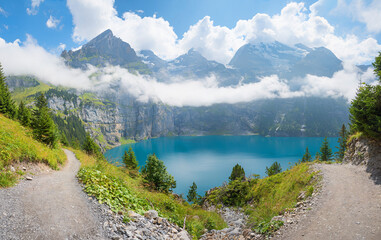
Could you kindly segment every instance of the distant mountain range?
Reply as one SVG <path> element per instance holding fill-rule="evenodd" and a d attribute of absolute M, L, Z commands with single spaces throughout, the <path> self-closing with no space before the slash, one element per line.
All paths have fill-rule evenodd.
<path fill-rule="evenodd" d="M 32 101 L 37 91 L 47 91 L 48 104 L 60 117 L 74 115 L 82 121 L 87 132 L 91 133 L 103 148 L 119 145 L 126 139 L 139 140 L 161 136 L 228 134 L 236 135 L 249 134 L 260 134 L 266 136 L 336 136 L 343 123 L 348 124 L 348 100 L 343 98 L 304 97 L 281 99 L 263 99 L 245 103 L 229 104 L 217 104 L 199 107 L 180 107 L 170 106 L 159 101 L 141 102 L 121 88 L 118 81 L 108 90 L 103 88 L 101 92 L 85 92 L 73 89 L 65 90 L 44 85 L 36 79 L 23 76 L 8 77 L 8 84 L 18 97 Z M 95 66 L 118 65 L 132 72 L 154 77 L 163 82 L 175 80 L 188 79 L 197 80 L 214 75 L 220 86 L 229 86 L 258 81 L 261 77 L 276 74 L 282 78 L 290 79 L 303 77 L 307 74 L 330 77 L 337 71 L 343 69 L 342 62 L 329 50 L 323 47 L 310 48 L 301 44 L 288 46 L 279 42 L 247 44 L 238 49 L 228 65 L 209 60 L 193 49 L 175 59 L 168 61 L 162 59 L 149 50 L 137 52 L 127 43 L 114 36 L 111 31 L 107 30 L 77 50 L 63 51 L 61 55 L 67 65 L 73 68 L 87 69 L 89 64 Z M 364 71 L 368 66 L 360 66 Z"/>
<path fill-rule="evenodd" d="M 324 47 L 310 48 L 301 44 L 297 44 L 294 46 L 288 46 L 276 41 L 275 42 L 252 44 L 248 43 L 239 48 L 227 66 L 218 62 L 209 60 L 193 49 L 171 61 L 166 61 L 157 56 L 150 50 L 143 50 L 137 53 L 131 47 L 129 44 L 114 36 L 111 30 L 107 30 L 83 46 L 79 50 L 73 51 L 63 51 L 61 55 L 70 67 L 86 69 L 88 64 L 96 66 L 105 66 L 105 64 L 117 65 L 139 73 L 152 75 L 160 81 L 167 81 L 171 77 L 179 77 L 189 79 L 199 79 L 214 75 L 217 79 L 220 86 L 230 86 L 242 83 L 254 82 L 258 81 L 260 77 L 276 74 L 282 78 L 289 79 L 306 76 L 307 74 L 330 77 L 336 72 L 343 69 L 342 62 L 331 51 Z"/>

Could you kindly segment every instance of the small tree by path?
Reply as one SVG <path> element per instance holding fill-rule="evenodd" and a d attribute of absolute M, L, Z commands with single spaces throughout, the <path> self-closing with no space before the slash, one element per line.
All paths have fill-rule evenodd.
<path fill-rule="evenodd" d="M 336 155 L 336 159 L 341 162 L 343 160 L 347 145 L 348 133 L 344 124 L 343 123 L 341 130 L 339 134 L 339 138 L 338 140 L 339 146 L 335 148 L 339 149 L 338 150 L 335 154 Z"/>
<path fill-rule="evenodd" d="M 322 145 L 320 149 L 320 156 L 319 156 L 321 161 L 330 161 L 332 158 L 332 150 L 329 145 L 327 138 L 326 136 L 323 141 Z"/>
<path fill-rule="evenodd" d="M 52 119 L 50 110 L 48 107 L 47 101 L 43 93 L 42 93 L 37 96 L 36 103 L 36 107 L 33 111 L 32 124 L 34 137 L 38 140 L 52 147 L 56 145 L 58 138 L 58 134 L 53 120 Z"/>

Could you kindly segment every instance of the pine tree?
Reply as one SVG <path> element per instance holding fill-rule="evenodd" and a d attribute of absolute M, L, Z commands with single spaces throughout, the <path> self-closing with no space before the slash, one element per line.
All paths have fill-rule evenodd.
<path fill-rule="evenodd" d="M 130 157 L 127 151 L 125 149 L 123 157 L 123 162 L 125 165 L 127 169 L 130 161 Z"/>
<path fill-rule="evenodd" d="M 3 70 L 1 64 L 0 65 L 0 113 L 2 113 L 9 117 L 13 119 L 16 115 L 16 107 L 13 100 L 12 100 L 10 91 L 9 90 L 8 86 L 5 81 L 6 79 L 5 74 L 4 76 Z"/>
<path fill-rule="evenodd" d="M 128 164 L 131 169 L 136 169 L 134 170 L 138 169 L 138 163 L 134 152 L 131 147 L 130 147 L 128 151 L 129 157 L 129 164 Z"/>
<path fill-rule="evenodd" d="M 271 168 L 266 167 L 266 174 L 269 176 L 271 176 L 279 173 L 282 172 L 282 169 L 279 163 L 278 162 L 274 162 L 270 167 Z"/>
<path fill-rule="evenodd" d="M 239 179 L 245 179 L 245 172 L 243 168 L 243 167 L 238 164 L 236 164 L 233 168 L 231 174 L 229 178 L 230 181 L 233 181 Z"/>
<path fill-rule="evenodd" d="M 320 160 L 325 161 L 330 161 L 332 158 L 332 151 L 329 145 L 327 138 L 325 137 L 323 141 L 322 145 L 320 149 Z"/>
<path fill-rule="evenodd" d="M 194 181 L 191 187 L 190 185 L 190 188 L 188 192 L 187 198 L 188 202 L 198 203 L 198 201 L 200 197 L 197 193 L 197 186 L 195 182 Z"/>
<path fill-rule="evenodd" d="M 56 127 L 51 117 L 50 109 L 48 108 L 47 101 L 43 93 L 38 95 L 36 102 L 36 107 L 33 111 L 32 122 L 33 133 L 35 138 L 40 141 L 52 147 L 56 145 L 58 138 Z"/>
<path fill-rule="evenodd" d="M 94 155 L 98 155 L 100 154 L 100 150 L 99 147 L 94 141 L 91 137 L 87 132 L 85 140 L 83 144 L 83 149 L 87 154 Z"/>
<path fill-rule="evenodd" d="M 125 163 L 126 168 L 133 170 L 137 170 L 138 168 L 138 163 L 136 159 L 135 153 L 133 151 L 131 145 L 129 149 L 130 150 L 124 152 L 123 161 L 124 165 Z"/>
<path fill-rule="evenodd" d="M 343 160 L 346 149 L 347 143 L 348 134 L 346 128 L 344 124 L 343 123 L 341 130 L 339 134 L 339 138 L 338 140 L 339 146 L 335 148 L 339 149 L 338 150 L 335 154 L 338 161 L 342 161 Z"/>
<path fill-rule="evenodd" d="M 302 162 L 307 162 L 311 161 L 312 158 L 310 153 L 309 152 L 308 147 L 306 147 L 306 149 L 305 153 L 302 158 Z"/>
<path fill-rule="evenodd" d="M 24 105 L 23 101 L 21 101 L 19 105 L 18 110 L 17 118 L 23 126 L 30 126 L 31 124 L 31 114 L 29 109 Z"/>
<path fill-rule="evenodd" d="M 152 184 L 155 189 L 159 191 L 166 192 L 171 192 L 173 188 L 176 188 L 176 181 L 175 181 L 173 176 L 168 173 L 165 166 L 163 161 L 159 160 L 154 154 L 148 156 L 146 163 L 143 167 L 142 169 L 142 173 L 144 178 L 148 183 Z"/>

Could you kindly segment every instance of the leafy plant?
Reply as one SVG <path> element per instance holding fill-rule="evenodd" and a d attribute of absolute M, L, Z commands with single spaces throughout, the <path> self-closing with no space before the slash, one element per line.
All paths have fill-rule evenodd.
<path fill-rule="evenodd" d="M 277 231 L 280 227 L 284 225 L 284 222 L 282 221 L 276 220 L 278 221 L 268 221 L 270 222 L 264 221 L 258 224 L 256 228 L 254 230 L 258 233 L 267 235 L 271 235 L 273 232 Z"/>

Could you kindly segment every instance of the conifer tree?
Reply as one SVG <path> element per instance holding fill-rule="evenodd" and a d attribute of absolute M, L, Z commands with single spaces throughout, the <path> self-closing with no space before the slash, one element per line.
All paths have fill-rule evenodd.
<path fill-rule="evenodd" d="M 243 168 L 243 167 L 238 164 L 236 164 L 233 168 L 231 174 L 229 178 L 230 181 L 233 181 L 239 179 L 245 179 L 245 172 Z"/>
<path fill-rule="evenodd" d="M 339 149 L 338 150 L 335 154 L 338 161 L 342 161 L 343 160 L 346 149 L 347 143 L 348 133 L 344 124 L 343 123 L 341 130 L 339 134 L 339 138 L 338 140 L 339 146 L 335 148 Z"/>
<path fill-rule="evenodd" d="M 130 159 L 130 157 L 127 151 L 125 149 L 123 157 L 123 162 L 125 165 L 127 169 L 128 167 L 128 165 L 130 161 L 129 157 Z"/>
<path fill-rule="evenodd" d="M 142 170 L 142 174 L 144 178 L 148 183 L 152 184 L 155 189 L 159 191 L 166 192 L 172 192 L 172 188 L 176 188 L 176 181 L 175 181 L 173 176 L 168 173 L 165 166 L 163 161 L 159 160 L 154 154 L 148 156 L 146 163 L 143 167 Z"/>
<path fill-rule="evenodd" d="M 88 154 L 96 155 L 100 154 L 100 150 L 99 147 L 94 141 L 91 137 L 89 133 L 87 133 L 86 136 L 85 140 L 83 144 L 83 150 Z"/>
<path fill-rule="evenodd" d="M 266 174 L 269 176 L 271 176 L 279 173 L 282 172 L 282 169 L 280 164 L 277 161 L 273 163 L 270 167 L 271 168 L 266 167 Z"/>
<path fill-rule="evenodd" d="M 36 102 L 36 107 L 33 111 L 32 122 L 33 133 L 35 138 L 40 141 L 48 145 L 49 146 L 54 147 L 58 140 L 58 136 L 55 124 L 51 117 L 50 109 L 48 108 L 47 101 L 43 93 L 38 95 Z"/>
<path fill-rule="evenodd" d="M 307 162 L 311 161 L 312 158 L 310 153 L 309 152 L 308 147 L 306 147 L 306 149 L 305 153 L 302 158 L 302 162 Z"/>
<path fill-rule="evenodd" d="M 325 137 L 323 141 L 322 145 L 320 149 L 320 160 L 325 161 L 330 161 L 332 158 L 332 150 L 329 145 L 327 138 Z"/>
<path fill-rule="evenodd" d="M 31 115 L 30 111 L 25 105 L 22 100 L 19 105 L 18 110 L 17 118 L 23 126 L 30 126 L 31 124 Z"/>
<path fill-rule="evenodd" d="M 125 151 L 123 158 L 123 163 L 125 164 L 126 168 L 133 170 L 137 170 L 138 168 L 138 163 L 136 159 L 135 153 L 133 151 L 131 145 L 128 151 L 129 152 Z"/>
<path fill-rule="evenodd" d="M 16 115 L 16 108 L 13 100 L 12 100 L 10 92 L 8 86 L 5 81 L 6 79 L 5 74 L 4 76 L 3 70 L 1 64 L 0 65 L 0 113 L 2 113 L 9 117 L 10 118 L 14 118 Z"/>
<path fill-rule="evenodd" d="M 188 202 L 190 202 L 197 203 L 200 197 L 197 193 L 197 186 L 195 182 L 194 181 L 191 187 L 190 185 L 190 188 L 188 192 L 187 198 Z"/>

